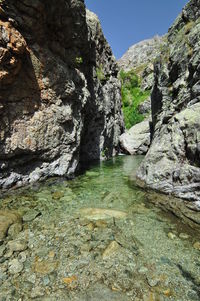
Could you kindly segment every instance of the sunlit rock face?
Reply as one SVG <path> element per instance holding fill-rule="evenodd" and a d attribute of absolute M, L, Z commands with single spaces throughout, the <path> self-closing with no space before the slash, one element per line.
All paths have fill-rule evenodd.
<path fill-rule="evenodd" d="M 15 184 L 21 185 L 51 176 L 61 175 L 70 176 L 74 174 L 80 161 L 98 159 L 104 156 L 114 156 L 118 150 L 118 139 L 123 129 L 123 120 L 121 112 L 121 105 L 120 84 L 117 78 L 117 67 L 110 48 L 103 35 L 99 21 L 96 15 L 86 11 L 84 1 L 78 0 L 62 0 L 58 1 L 26 0 L 18 1 L 12 0 L 0 1 L 0 160 L 0 187 L 9 187 Z"/>
<path fill-rule="evenodd" d="M 165 36 L 160 37 L 159 35 L 154 37 L 140 42 L 131 46 L 127 51 L 118 61 L 119 68 L 127 71 L 134 70 L 136 74 L 140 77 L 141 81 L 141 88 L 145 90 L 151 89 L 153 85 L 154 75 L 154 62 L 157 56 L 159 56 L 161 51 L 164 46 L 166 40 Z"/>
<path fill-rule="evenodd" d="M 200 80 L 200 7 L 200 0 L 191 0 L 185 7 L 172 26 L 169 30 L 167 38 L 167 45 L 156 62 L 154 68 L 155 83 L 153 89 L 151 102 L 153 123 L 152 132 L 153 140 L 149 151 L 138 172 L 138 177 L 143 181 L 151 188 L 175 195 L 182 198 L 193 201 L 193 205 L 194 209 L 200 210 Z"/>

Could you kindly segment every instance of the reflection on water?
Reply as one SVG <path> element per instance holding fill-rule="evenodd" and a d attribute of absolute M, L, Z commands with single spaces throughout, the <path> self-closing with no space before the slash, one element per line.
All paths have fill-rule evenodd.
<path fill-rule="evenodd" d="M 4 231 L 6 226 L 7 235 L 1 238 L 0 253 L 0 300 L 41 300 L 52 301 L 56 300 L 99 301 L 112 301 L 134 300 L 138 301 L 163 300 L 185 301 L 200 300 L 200 261 L 198 245 L 199 239 L 193 231 L 168 214 L 162 212 L 157 208 L 147 202 L 147 192 L 130 185 L 129 177 L 134 178 L 135 173 L 143 157 L 120 156 L 109 161 L 100 163 L 90 168 L 83 174 L 71 181 L 52 179 L 42 184 L 26 189 L 15 191 L 6 196 L 2 197 L 0 205 L 0 236 L 2 231 L 1 222 L 4 215 Z"/>

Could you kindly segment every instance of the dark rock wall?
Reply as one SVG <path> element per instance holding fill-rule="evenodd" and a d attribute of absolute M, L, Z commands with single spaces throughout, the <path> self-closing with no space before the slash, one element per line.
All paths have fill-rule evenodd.
<path fill-rule="evenodd" d="M 116 79 L 117 69 L 111 50 L 104 37 L 97 17 L 90 12 L 86 13 L 84 1 L 78 0 L 42 0 L 7 0 L 0 2 L 0 187 L 9 187 L 15 184 L 21 185 L 51 176 L 60 175 L 71 176 L 76 170 L 80 160 L 99 159 L 106 155 L 112 157 L 118 150 L 118 139 L 123 129 L 123 121 L 121 113 L 120 82 Z"/>
<path fill-rule="evenodd" d="M 200 42 L 200 0 L 191 0 L 186 6 L 169 31 L 167 38 L 167 46 L 163 51 L 155 64 L 154 81 L 154 86 L 152 94 L 152 100 L 153 138 L 151 147 L 138 173 L 138 177 L 150 187 L 194 202 L 194 208 L 200 210 Z"/>

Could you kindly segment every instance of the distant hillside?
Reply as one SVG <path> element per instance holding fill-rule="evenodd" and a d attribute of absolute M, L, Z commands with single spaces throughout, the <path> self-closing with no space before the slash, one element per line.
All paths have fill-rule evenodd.
<path fill-rule="evenodd" d="M 139 67 L 144 66 L 153 61 L 157 56 L 160 52 L 160 49 L 163 43 L 163 37 L 157 36 L 154 37 L 140 42 L 130 47 L 126 53 L 118 60 L 118 64 L 120 68 L 121 69 L 125 69 L 123 70 L 128 71 L 132 69 L 136 69 Z"/>

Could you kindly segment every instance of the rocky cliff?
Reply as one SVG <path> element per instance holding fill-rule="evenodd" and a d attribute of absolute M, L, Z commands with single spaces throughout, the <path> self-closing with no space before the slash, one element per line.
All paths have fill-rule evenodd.
<path fill-rule="evenodd" d="M 15 184 L 21 185 L 51 176 L 63 175 L 70 176 L 74 174 L 80 161 L 98 159 L 107 156 L 115 155 L 118 150 L 118 138 L 123 129 L 123 121 L 121 113 L 121 105 L 120 84 L 117 78 L 118 69 L 110 48 L 103 35 L 99 21 L 96 15 L 86 10 L 83 0 L 51 0 L 23 0 L 19 1 L 11 0 L 0 0 L 0 7 L 0 163 L 0 187 L 9 187 Z"/>
<path fill-rule="evenodd" d="M 153 82 L 154 64 L 153 66 L 154 61 L 156 58 L 160 53 L 163 46 L 165 42 L 165 37 L 156 36 L 152 38 L 147 40 L 142 41 L 130 47 L 128 50 L 118 61 L 119 68 L 124 70 L 125 71 L 134 70 L 137 75 L 141 78 L 141 86 L 144 90 L 152 88 Z"/>
<path fill-rule="evenodd" d="M 169 30 L 167 37 L 167 46 L 163 50 L 154 67 L 155 81 L 151 99 L 153 125 L 152 132 L 153 140 L 149 151 L 138 172 L 138 176 L 147 186 L 160 191 L 174 195 L 192 202 L 188 206 L 194 210 L 200 210 L 200 79 L 200 0 L 191 0 L 185 7 L 182 12 L 173 25 Z"/>

